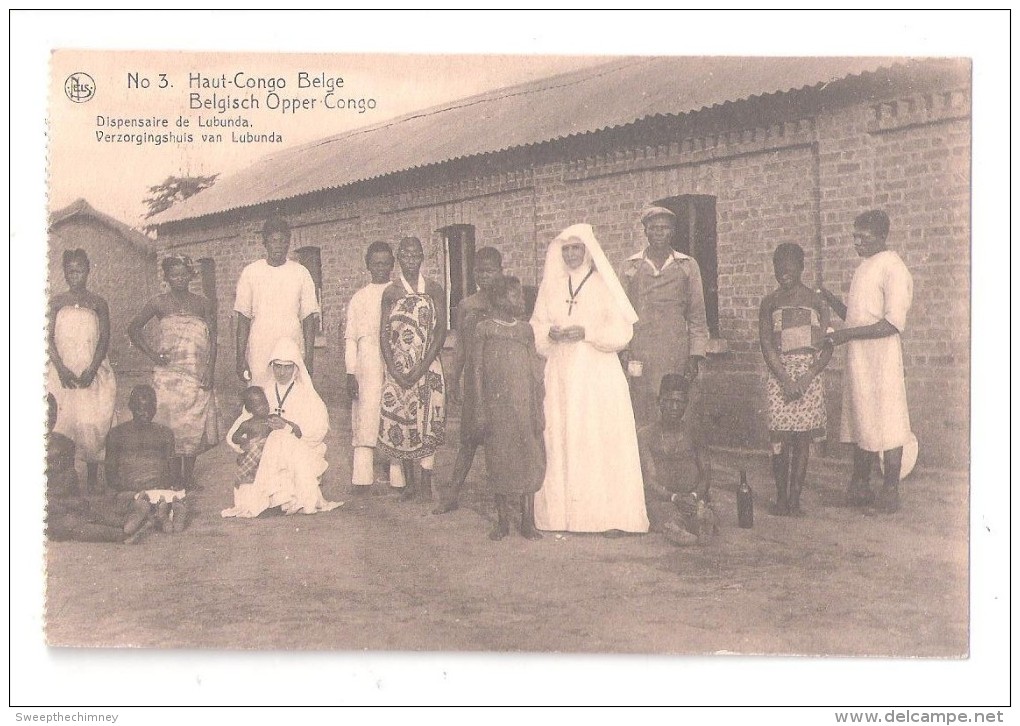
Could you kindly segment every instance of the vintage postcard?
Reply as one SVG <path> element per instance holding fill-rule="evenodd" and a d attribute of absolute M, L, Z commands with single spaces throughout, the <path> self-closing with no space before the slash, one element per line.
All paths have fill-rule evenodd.
<path fill-rule="evenodd" d="M 49 64 L 46 332 L 45 641 L 52 648 L 792 656 L 966 659 L 971 654 L 971 405 L 973 60 L 962 55 L 423 54 L 72 49 L 54 47 Z"/>

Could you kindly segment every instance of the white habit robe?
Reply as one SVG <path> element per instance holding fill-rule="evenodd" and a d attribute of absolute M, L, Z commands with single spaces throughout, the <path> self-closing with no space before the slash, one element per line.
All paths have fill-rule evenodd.
<path fill-rule="evenodd" d="M 538 351 L 546 360 L 544 375 L 547 467 L 542 489 L 535 495 L 535 517 L 537 528 L 550 531 L 603 532 L 614 529 L 629 532 L 649 531 L 634 416 L 628 386 L 618 355 L 631 340 L 636 315 L 588 225 L 573 225 L 551 243 L 532 322 Z M 565 240 L 584 242 L 587 250 L 585 262 L 569 276 L 563 262 L 561 248 Z M 554 342 L 547 337 L 552 326 L 583 325 L 586 339 L 575 343 Z M 596 271 L 581 285 L 582 279 L 593 265 Z M 573 305 L 569 301 L 571 283 L 575 292 Z"/>
<path fill-rule="evenodd" d="M 345 331 L 345 358 L 346 372 L 355 376 L 358 383 L 358 398 L 352 402 L 352 444 L 354 451 L 352 481 L 354 485 L 367 486 L 373 484 L 373 451 L 378 439 L 382 392 L 385 375 L 385 365 L 380 346 L 380 327 L 382 295 L 390 283 L 386 281 L 380 284 L 370 283 L 356 292 L 348 303 Z"/>
<path fill-rule="evenodd" d="M 880 452 L 904 446 L 912 437 L 905 388 L 901 336 L 897 334 L 877 339 L 853 340 L 847 344 L 847 358 L 843 389 L 840 441 L 854 443 L 862 450 Z M 868 326 L 885 319 L 902 333 L 912 300 L 913 283 L 910 273 L 897 253 L 891 250 L 885 250 L 863 260 L 855 272 L 847 300 L 847 327 Z"/>
<path fill-rule="evenodd" d="M 273 431 L 266 440 L 254 482 L 234 488 L 234 506 L 221 512 L 222 517 L 256 517 L 264 510 L 279 506 L 285 514 L 326 512 L 343 504 L 325 500 L 320 490 L 320 478 L 327 468 L 325 438 L 329 429 L 328 410 L 315 389 L 296 343 L 289 338 L 282 338 L 271 351 L 269 359 L 296 364 L 295 374 L 291 384 L 279 384 L 274 380 L 263 387 L 272 410 L 301 428 L 302 437 L 294 437 L 291 427 Z M 227 445 L 240 454 L 241 448 L 231 440 L 239 425 L 253 416 L 243 409 L 227 435 Z"/>

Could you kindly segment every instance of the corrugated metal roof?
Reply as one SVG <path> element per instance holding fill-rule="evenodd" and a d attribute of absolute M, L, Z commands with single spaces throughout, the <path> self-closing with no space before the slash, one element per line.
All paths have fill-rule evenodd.
<path fill-rule="evenodd" d="M 905 58 L 867 58 L 627 57 L 574 72 L 480 94 L 266 156 L 247 169 L 220 180 L 217 184 L 152 219 L 158 225 L 296 197 L 431 164 L 545 142 L 628 124 L 653 116 L 684 114 L 743 99 L 810 87 L 908 62 Z"/>
<path fill-rule="evenodd" d="M 145 254 L 153 255 L 157 253 L 157 241 L 143 234 L 111 216 L 96 209 L 83 198 L 79 198 L 65 207 L 52 213 L 49 219 L 49 230 L 78 216 L 83 216 L 91 218 L 106 226 Z"/>

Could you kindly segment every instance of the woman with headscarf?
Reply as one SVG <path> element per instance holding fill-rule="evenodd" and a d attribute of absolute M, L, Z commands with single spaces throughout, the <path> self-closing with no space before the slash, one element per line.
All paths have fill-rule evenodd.
<path fill-rule="evenodd" d="M 88 289 L 90 261 L 84 249 L 74 249 L 63 252 L 63 269 L 69 290 L 54 297 L 49 305 L 49 352 L 50 362 L 47 378 L 47 389 L 56 399 L 59 411 L 54 430 L 75 442 L 78 454 L 87 464 L 87 492 L 95 492 L 98 488 L 98 464 L 104 459 L 105 439 L 113 423 L 116 394 L 116 382 L 113 370 L 107 358 L 111 333 L 109 306 L 105 299 Z"/>
<path fill-rule="evenodd" d="M 549 246 L 532 322 L 538 351 L 545 359 L 545 400 L 547 468 L 542 488 L 535 496 L 535 518 L 538 529 L 579 532 L 647 532 L 649 528 L 634 419 L 628 385 L 617 354 L 629 344 L 637 316 L 589 224 L 576 224 L 564 230 Z"/>
<path fill-rule="evenodd" d="M 153 383 L 157 400 L 156 422 L 169 427 L 174 432 L 175 454 L 172 466 L 174 483 L 185 489 L 191 489 L 194 468 L 197 456 L 216 445 L 219 439 L 218 416 L 213 386 L 215 364 L 217 355 L 217 326 L 215 306 L 212 301 L 189 290 L 189 284 L 196 275 L 191 259 L 182 255 L 173 255 L 162 260 L 163 276 L 170 290 L 151 299 L 128 325 L 128 335 L 134 346 L 154 362 Z M 145 326 L 153 317 L 159 320 L 159 349 L 153 347 L 143 333 Z"/>
<path fill-rule="evenodd" d="M 328 411 L 313 385 L 297 342 L 288 337 L 280 339 L 272 350 L 269 366 L 270 382 L 262 386 L 271 408 L 271 413 L 297 425 L 297 430 L 288 425 L 269 434 L 264 446 L 253 483 L 234 488 L 234 507 L 221 511 L 222 517 L 255 517 L 270 508 L 280 507 L 285 514 L 303 513 L 310 514 L 334 509 L 343 503 L 325 501 L 320 490 L 320 477 L 327 467 L 324 439 L 329 429 Z M 244 410 L 228 432 L 227 442 L 237 453 L 242 453 L 240 446 L 233 441 L 233 435 L 241 424 L 252 417 L 252 413 Z"/>

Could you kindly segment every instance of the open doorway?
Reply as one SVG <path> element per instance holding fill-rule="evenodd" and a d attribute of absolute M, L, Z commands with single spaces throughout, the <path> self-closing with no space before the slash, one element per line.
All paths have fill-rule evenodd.
<path fill-rule="evenodd" d="M 709 195 L 680 195 L 653 201 L 653 205 L 667 208 L 677 216 L 676 232 L 672 246 L 678 251 L 693 257 L 698 263 L 701 272 L 707 322 L 711 337 L 719 338 L 719 310 L 716 214 L 716 197 Z"/>

